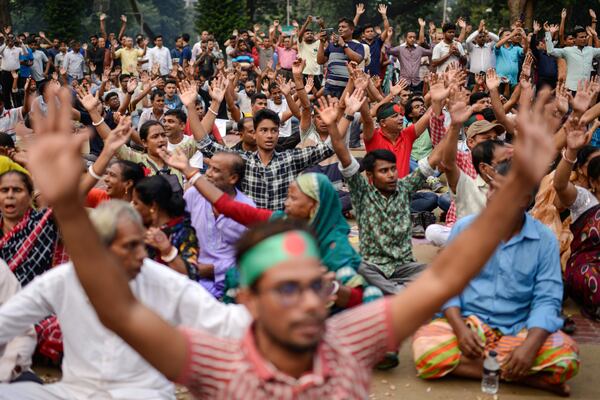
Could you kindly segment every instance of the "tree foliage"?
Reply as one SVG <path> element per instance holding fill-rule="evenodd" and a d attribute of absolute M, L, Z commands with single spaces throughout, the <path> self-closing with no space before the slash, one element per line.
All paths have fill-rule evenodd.
<path fill-rule="evenodd" d="M 228 39 L 234 29 L 238 29 L 247 28 L 249 24 L 245 0 L 199 0 L 196 5 L 196 22 L 195 26 L 198 33 L 206 30 L 212 32 L 216 39 L 221 43 Z"/>
<path fill-rule="evenodd" d="M 45 6 L 41 9 L 49 31 L 55 36 L 67 39 L 79 39 L 82 33 L 82 26 L 79 22 L 83 16 L 84 6 L 83 0 L 45 0 Z"/>

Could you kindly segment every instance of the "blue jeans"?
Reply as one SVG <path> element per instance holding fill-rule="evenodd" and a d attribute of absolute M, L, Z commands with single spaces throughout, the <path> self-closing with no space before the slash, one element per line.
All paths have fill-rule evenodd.
<path fill-rule="evenodd" d="M 418 160 L 416 160 L 411 157 L 409 160 L 409 170 L 411 173 L 416 169 L 418 168 Z M 439 177 L 441 174 L 440 172 L 436 170 L 434 174 L 435 177 Z"/>
<path fill-rule="evenodd" d="M 432 192 L 416 192 L 411 195 L 410 208 L 411 212 L 416 213 L 416 212 L 433 211 L 438 205 L 438 195 Z"/>

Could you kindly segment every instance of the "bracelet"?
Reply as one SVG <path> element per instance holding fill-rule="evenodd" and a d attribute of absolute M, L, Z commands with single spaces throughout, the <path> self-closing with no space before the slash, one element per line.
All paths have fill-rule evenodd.
<path fill-rule="evenodd" d="M 93 122 L 92 120 L 92 124 L 95 128 L 96 127 L 100 125 L 104 122 L 105 122 L 104 118 L 100 118 L 102 119 L 97 122 Z"/>
<path fill-rule="evenodd" d="M 296 87 L 296 91 L 304 90 L 305 89 L 304 85 L 303 87 L 297 88 Z"/>
<path fill-rule="evenodd" d="M 344 113 L 343 118 L 344 118 L 349 121 L 354 121 L 355 117 L 352 115 L 351 115 Z"/>
<path fill-rule="evenodd" d="M 191 178 L 191 179 L 188 180 L 189 183 L 192 187 L 196 183 L 198 179 L 200 179 L 202 175 L 201 175 L 199 170 L 198 169 L 197 173 L 193 174 Z"/>
<path fill-rule="evenodd" d="M 338 293 L 340 288 L 340 285 L 338 281 L 336 280 L 332 281 L 333 287 L 331 294 L 334 295 Z"/>
<path fill-rule="evenodd" d="M 97 180 L 101 180 L 102 178 L 101 176 L 97 175 L 93 169 L 93 165 L 90 165 L 88 169 L 88 172 L 90 176 Z"/>
<path fill-rule="evenodd" d="M 570 164 L 574 164 L 578 161 L 576 156 L 575 160 L 571 160 L 566 157 L 566 149 L 563 149 L 561 154 L 563 159 Z"/>
<path fill-rule="evenodd" d="M 211 110 L 213 109 L 209 107 L 208 111 L 213 114 L 213 115 L 218 116 L 218 113 L 213 110 Z"/>
<path fill-rule="evenodd" d="M 164 262 L 169 263 L 173 262 L 178 255 L 178 251 L 176 247 L 174 246 L 172 246 L 170 251 L 168 255 L 166 256 L 161 256 L 161 258 Z"/>
<path fill-rule="evenodd" d="M 190 181 L 196 174 L 200 173 L 200 170 L 196 170 L 189 175 L 190 176 L 185 176 L 186 180 Z"/>

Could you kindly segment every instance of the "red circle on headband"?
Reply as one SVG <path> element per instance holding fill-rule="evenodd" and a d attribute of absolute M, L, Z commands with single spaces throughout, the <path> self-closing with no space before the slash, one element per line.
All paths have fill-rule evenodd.
<path fill-rule="evenodd" d="M 283 246 L 284 250 L 290 255 L 295 256 L 300 256 L 305 252 L 307 245 L 305 240 L 299 233 L 295 232 L 291 232 L 285 235 L 283 242 Z"/>

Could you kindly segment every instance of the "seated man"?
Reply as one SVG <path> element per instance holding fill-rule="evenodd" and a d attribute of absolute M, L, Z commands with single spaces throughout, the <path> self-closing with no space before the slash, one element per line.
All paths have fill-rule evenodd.
<path fill-rule="evenodd" d="M 566 395 L 570 390 L 565 381 L 577 374 L 579 367 L 578 347 L 572 339 L 559 330 L 564 325 L 560 316 L 563 291 L 558 245 L 554 234 L 543 224 L 524 212 L 530 200 L 522 203 L 523 217 L 510 236 L 497 249 L 480 274 L 470 282 L 462 294 L 448 301 L 443 307 L 443 316 L 420 328 L 415 334 L 413 340 L 413 353 L 418 375 L 425 379 L 435 379 L 450 374 L 481 379 L 485 354 L 492 349 L 498 353 L 502 378 Z M 450 239 L 455 238 L 473 222 L 477 215 L 473 215 L 460 220 L 454 225 Z"/>
<path fill-rule="evenodd" d="M 0 343 L 4 343 L 25 332 L 35 323 L 50 314 L 56 314 L 63 333 L 64 355 L 62 366 L 62 381 L 44 386 L 34 383 L 16 383 L 9 385 L 0 385 L 0 399 L 15 400 L 104 398 L 119 399 L 175 399 L 174 386 L 163 376 L 144 361 L 142 357 L 111 331 L 102 326 L 79 282 L 72 264 L 68 263 L 57 267 L 36 279 L 7 301 L 0 309 Z M 250 321 L 250 316 L 242 306 L 226 306 L 216 301 L 200 286 L 186 277 L 148 259 L 144 243 L 144 230 L 141 218 L 128 202 L 112 200 L 100 205 L 91 212 L 91 219 L 99 234 L 113 256 L 120 261 L 129 280 L 129 286 L 138 299 L 171 323 L 190 325 L 210 331 L 219 336 L 240 338 Z"/>
<path fill-rule="evenodd" d="M 199 250 L 197 270 L 198 274 L 196 278 L 214 297 L 219 298 L 223 295 L 226 272 L 235 265 L 235 244 L 246 229 L 246 227 L 225 216 L 213 210 L 213 205 L 201 195 L 196 188 L 192 186 L 185 192 L 186 210 L 190 213 L 192 225 L 196 231 L 198 240 Z M 244 161 L 237 153 L 217 152 L 213 156 L 209 167 L 205 175 L 208 180 L 234 200 L 254 206 L 254 202 L 237 188 L 243 179 L 245 167 Z"/>

